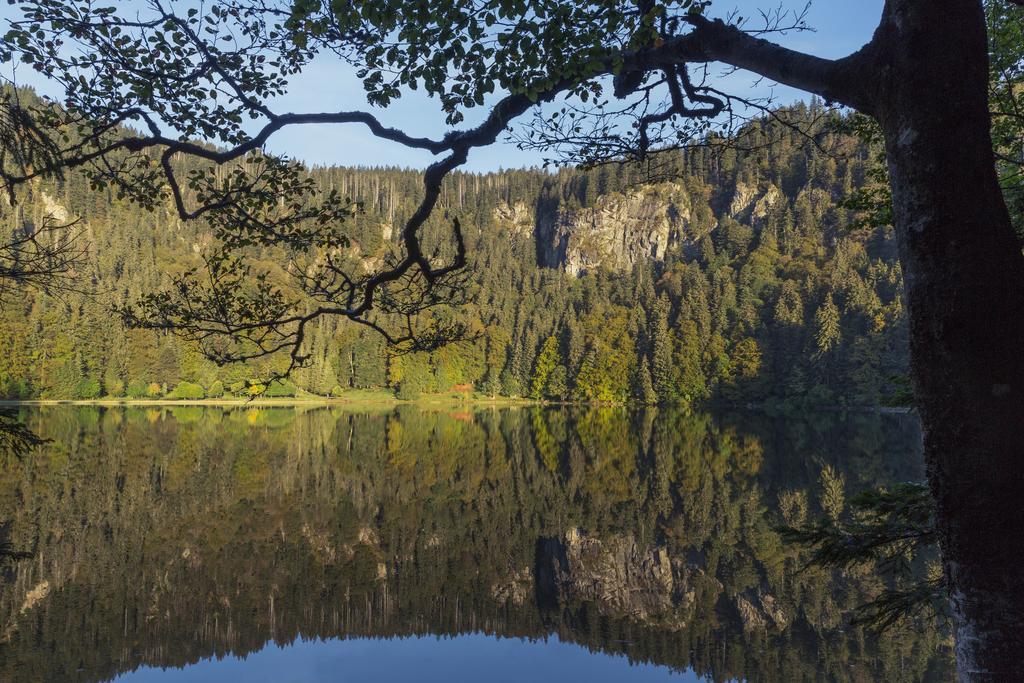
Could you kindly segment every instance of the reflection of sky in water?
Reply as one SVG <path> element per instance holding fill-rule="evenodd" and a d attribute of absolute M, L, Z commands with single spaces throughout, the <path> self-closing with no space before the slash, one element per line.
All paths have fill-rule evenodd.
<path fill-rule="evenodd" d="M 591 653 L 583 647 L 561 642 L 554 637 L 545 642 L 495 638 L 477 634 L 452 638 L 418 637 L 386 640 L 362 639 L 297 642 L 283 648 L 272 644 L 246 658 L 206 659 L 183 669 L 142 668 L 114 679 L 128 683 L 147 681 L 175 682 L 232 681 L 287 683 L 327 682 L 350 683 L 368 681 L 378 683 L 416 681 L 485 681 L 489 683 L 551 681 L 566 683 L 573 681 L 602 682 L 699 681 L 693 673 L 674 673 L 665 667 L 630 664 L 625 657 Z"/>

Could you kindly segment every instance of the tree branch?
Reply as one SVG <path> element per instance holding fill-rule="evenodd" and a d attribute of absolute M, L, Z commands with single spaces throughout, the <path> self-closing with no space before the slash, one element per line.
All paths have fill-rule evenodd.
<path fill-rule="evenodd" d="M 870 110 L 873 97 L 870 92 L 865 92 L 860 84 L 864 79 L 857 77 L 867 65 L 866 55 L 870 44 L 857 52 L 838 60 L 824 59 L 789 49 L 764 39 L 749 34 L 720 20 L 712 20 L 694 14 L 686 19 L 693 27 L 692 32 L 669 39 L 650 56 L 660 65 L 664 60 L 695 63 L 717 61 L 761 75 L 773 81 L 819 95 L 831 102 L 836 102 L 862 110 Z"/>

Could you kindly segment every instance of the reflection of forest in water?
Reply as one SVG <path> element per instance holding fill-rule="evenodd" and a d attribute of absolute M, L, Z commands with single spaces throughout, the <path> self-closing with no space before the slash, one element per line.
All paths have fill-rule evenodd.
<path fill-rule="evenodd" d="M 330 409 L 97 408 L 51 407 L 25 412 L 30 427 L 53 441 L 25 459 L 5 458 L 0 469 L 0 510 L 13 546 L 34 551 L 33 559 L 7 563 L 0 591 L 0 680 L 102 680 L 142 664 L 180 666 L 214 654 L 242 654 L 299 637 L 380 636 L 482 632 L 533 638 L 555 633 L 563 640 L 720 679 L 779 680 L 853 679 L 858 680 L 947 679 L 951 674 L 948 642 L 926 625 L 911 624 L 880 639 L 848 623 L 851 609 L 879 591 L 883 584 L 869 568 L 829 571 L 805 569 L 798 549 L 782 543 L 773 526 L 821 513 L 823 467 L 834 468 L 848 494 L 869 486 L 922 477 L 917 423 L 907 416 L 823 415 L 800 420 L 615 410 L 568 411 L 531 409 L 454 412 L 402 408 L 369 414 Z"/>

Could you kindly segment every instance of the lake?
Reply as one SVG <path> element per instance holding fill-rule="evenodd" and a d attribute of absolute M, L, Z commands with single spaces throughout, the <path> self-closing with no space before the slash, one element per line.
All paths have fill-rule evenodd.
<path fill-rule="evenodd" d="M 820 516 L 825 479 L 846 498 L 865 488 L 923 478 L 919 426 L 912 415 L 828 414 L 787 417 L 621 409 L 473 408 L 267 408 L 46 406 L 21 410 L 21 419 L 48 443 L 23 458 L 0 454 L 0 539 L 32 556 L 0 563 L 0 681 L 651 681 L 952 680 L 951 641 L 928 621 L 879 635 L 851 623 L 855 607 L 880 592 L 883 582 L 869 567 L 828 570 L 805 566 L 806 553 L 781 540 L 777 526 Z"/>

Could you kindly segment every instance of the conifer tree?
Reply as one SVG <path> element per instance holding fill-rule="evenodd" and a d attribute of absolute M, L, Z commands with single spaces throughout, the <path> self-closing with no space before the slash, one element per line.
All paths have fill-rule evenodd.
<path fill-rule="evenodd" d="M 652 351 L 651 367 L 652 383 L 659 402 L 668 403 L 675 401 L 678 397 L 675 382 L 675 369 L 673 363 L 673 342 L 671 333 L 668 326 L 669 301 L 663 294 L 658 300 L 653 310 L 651 325 Z"/>
<path fill-rule="evenodd" d="M 840 316 L 839 311 L 834 302 L 830 292 L 816 312 L 814 317 L 815 327 L 814 337 L 816 346 L 815 355 L 820 358 L 827 354 L 838 344 L 841 335 L 840 328 Z"/>
<path fill-rule="evenodd" d="M 556 335 L 552 334 L 546 339 L 536 360 L 531 380 L 530 397 L 538 400 L 544 398 L 547 394 L 547 390 L 551 374 L 561 363 L 558 340 Z"/>
<path fill-rule="evenodd" d="M 521 343 L 513 342 L 509 347 L 508 356 L 500 377 L 501 393 L 506 396 L 513 397 L 519 397 L 523 395 L 523 389 L 521 367 L 521 351 L 522 347 Z"/>
<path fill-rule="evenodd" d="M 647 358 L 643 357 L 641 360 L 638 372 L 635 393 L 636 399 L 641 403 L 647 405 L 652 405 L 658 403 L 658 396 L 652 378 Z"/>

